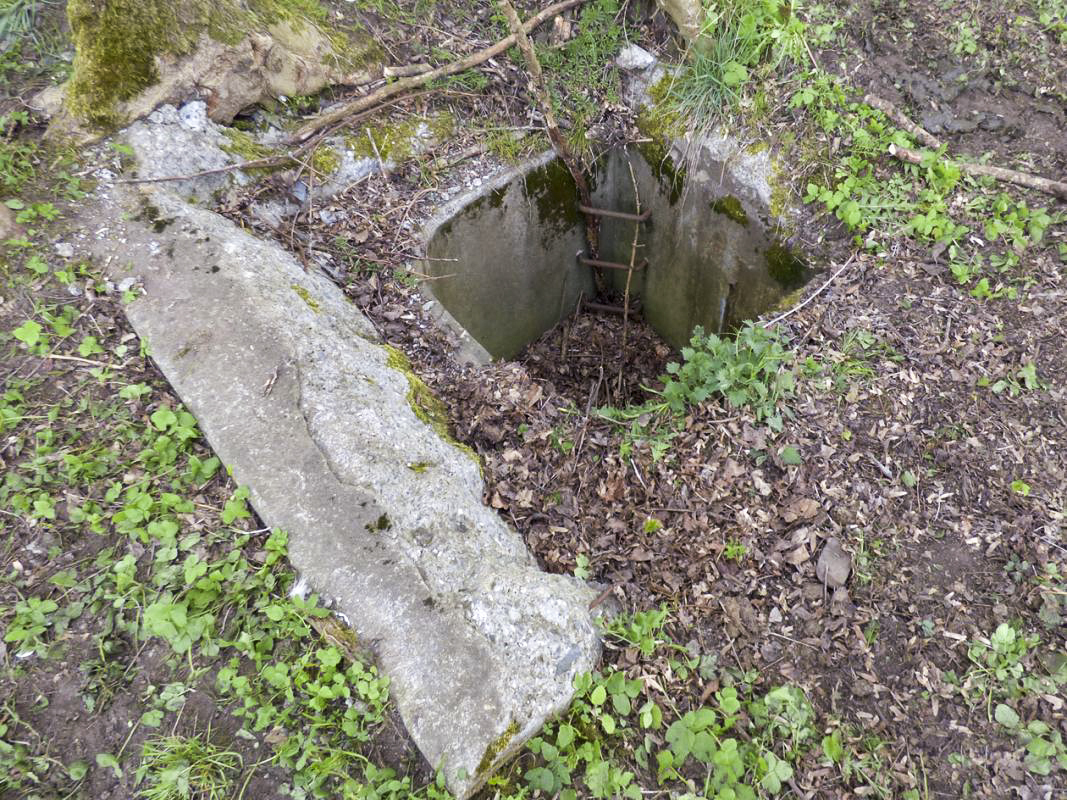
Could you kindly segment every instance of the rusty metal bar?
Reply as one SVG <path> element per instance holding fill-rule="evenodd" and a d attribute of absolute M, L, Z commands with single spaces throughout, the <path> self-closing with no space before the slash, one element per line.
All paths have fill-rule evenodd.
<path fill-rule="evenodd" d="M 581 305 L 583 309 L 605 313 L 622 315 L 624 310 L 621 306 L 617 306 L 590 302 L 585 302 Z"/>
<path fill-rule="evenodd" d="M 583 205 L 579 205 L 579 210 L 587 214 L 643 222 L 651 216 L 652 211 L 651 207 L 639 215 L 631 213 L 595 208 Z"/>
<path fill-rule="evenodd" d="M 631 265 L 615 262 L 605 261 L 580 257 L 579 260 L 582 264 L 595 267 L 624 270 L 629 270 Z M 635 265 L 633 269 L 641 269 L 647 265 L 647 259 Z"/>

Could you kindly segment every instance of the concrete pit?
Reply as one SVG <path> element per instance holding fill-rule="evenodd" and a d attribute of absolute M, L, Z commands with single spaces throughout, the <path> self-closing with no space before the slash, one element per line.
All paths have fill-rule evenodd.
<path fill-rule="evenodd" d="M 704 150 L 684 168 L 667 154 L 648 147 L 614 150 L 601 160 L 593 180 L 594 207 L 635 213 L 635 181 L 642 211 L 652 211 L 646 222 L 602 217 L 600 260 L 630 263 L 635 223 L 641 225 L 636 261 L 646 265 L 632 274 L 631 294 L 641 300 L 643 315 L 657 333 L 675 349 L 686 345 L 697 324 L 709 332 L 729 331 L 777 306 L 809 280 L 812 271 L 787 245 L 760 191 Z M 441 320 L 461 336 L 461 356 L 470 362 L 512 358 L 574 310 L 581 299 L 592 300 L 595 292 L 592 268 L 579 262 L 585 248 L 585 220 L 578 208 L 574 183 L 561 162 L 547 154 L 450 203 L 425 229 L 427 290 L 438 303 Z M 621 296 L 626 280 L 625 270 L 605 269 L 606 285 Z"/>

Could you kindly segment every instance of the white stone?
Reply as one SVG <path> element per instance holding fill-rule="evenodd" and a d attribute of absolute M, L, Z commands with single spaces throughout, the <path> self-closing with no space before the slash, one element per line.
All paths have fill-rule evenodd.
<path fill-rule="evenodd" d="M 616 64 L 620 69 L 629 70 L 645 70 L 655 65 L 657 61 L 656 57 L 644 49 L 634 44 L 631 44 L 624 47 L 620 52 L 616 58 Z"/>

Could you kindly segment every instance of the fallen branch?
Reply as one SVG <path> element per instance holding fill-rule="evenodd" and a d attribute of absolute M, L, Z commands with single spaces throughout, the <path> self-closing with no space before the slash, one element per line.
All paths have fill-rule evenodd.
<path fill-rule="evenodd" d="M 555 150 L 573 177 L 578 190 L 580 206 L 591 207 L 591 193 L 588 181 L 579 163 L 559 128 L 553 109 L 551 100 L 544 81 L 542 69 L 536 53 L 520 19 L 510 0 L 498 0 L 498 4 L 506 17 L 516 43 L 526 62 L 534 95 L 545 119 L 547 132 Z M 596 258 L 599 251 L 599 221 L 593 214 L 585 213 L 589 258 Z"/>
<path fill-rule="evenodd" d="M 962 172 L 972 176 L 988 176 L 1000 181 L 1012 183 L 1041 191 L 1067 201 L 1067 183 L 1057 181 L 1010 169 L 967 162 L 954 161 L 949 162 Z M 914 164 L 922 164 L 924 157 L 923 153 L 890 144 L 889 154 L 901 161 Z"/>
<path fill-rule="evenodd" d="M 289 154 L 268 157 L 188 174 L 149 178 L 120 179 L 113 182 L 117 184 L 129 184 L 156 183 L 178 181 L 182 181 L 224 173 L 232 171 L 279 166 L 292 160 Z"/>
<path fill-rule="evenodd" d="M 351 115 L 374 108 L 390 98 L 438 79 L 462 72 L 503 53 L 517 41 L 513 33 L 492 46 L 459 60 L 418 75 L 403 78 L 318 117 L 313 118 L 299 128 L 293 138 L 292 142 L 302 142 L 323 128 L 336 124 Z M 582 4 L 586 0 L 564 0 L 543 10 L 522 25 L 523 31 L 528 33 L 548 20 L 573 7 Z"/>
<path fill-rule="evenodd" d="M 915 123 L 891 102 L 873 94 L 868 94 L 863 97 L 863 102 L 872 107 L 883 112 L 902 129 L 918 141 L 932 149 L 940 149 L 942 145 L 941 141 L 920 126 Z"/>
<path fill-rule="evenodd" d="M 113 182 L 117 184 L 136 184 L 181 181 L 234 171 L 280 166 L 290 162 L 302 163 L 295 157 L 318 145 L 320 141 L 329 135 L 332 131 L 323 131 L 323 135 L 306 141 L 290 152 L 233 164 L 189 174 L 149 178 L 120 179 Z M 344 125 L 351 125 L 371 115 L 369 111 L 349 120 L 345 120 Z M 427 93 L 423 92 L 406 98 L 398 98 L 386 102 L 390 104 L 412 99 Z M 345 191 L 356 185 L 357 181 L 347 186 Z"/>

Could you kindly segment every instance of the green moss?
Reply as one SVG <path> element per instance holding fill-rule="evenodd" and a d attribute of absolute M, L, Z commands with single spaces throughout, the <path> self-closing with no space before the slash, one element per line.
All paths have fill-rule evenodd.
<path fill-rule="evenodd" d="M 236 19 L 238 8 L 228 2 L 219 3 L 213 12 L 210 0 L 186 0 L 182 3 L 163 0 L 70 0 L 67 10 L 76 56 L 67 96 L 69 109 L 76 115 L 98 125 L 111 125 L 118 121 L 116 106 L 159 80 L 155 57 L 164 54 L 182 55 L 192 51 L 200 34 L 208 30 L 216 16 L 223 18 L 232 13 Z"/>
<path fill-rule="evenodd" d="M 387 353 L 387 366 L 403 373 L 409 384 L 407 400 L 416 417 L 428 425 L 444 440 L 462 451 L 472 459 L 481 471 L 482 467 L 480 459 L 473 449 L 455 440 L 450 433 L 447 412 L 443 404 L 421 378 L 416 375 L 410 362 L 403 352 L 389 345 L 382 345 Z"/>
<path fill-rule="evenodd" d="M 383 513 L 373 522 L 365 525 L 365 529 L 369 532 L 376 533 L 390 530 L 393 524 L 385 513 Z"/>
<path fill-rule="evenodd" d="M 806 283 L 809 276 L 809 270 L 805 263 L 781 243 L 776 242 L 766 251 L 765 260 L 769 275 L 787 291 L 802 287 Z"/>
<path fill-rule="evenodd" d="M 304 287 L 294 283 L 290 287 L 295 291 L 314 313 L 319 313 L 320 309 L 319 303 L 313 298 L 308 290 Z"/>
<path fill-rule="evenodd" d="M 732 195 L 728 195 L 715 200 L 711 205 L 712 210 L 716 212 L 724 215 L 735 222 L 745 227 L 749 224 L 748 216 L 738 198 Z"/>
<path fill-rule="evenodd" d="M 341 62 L 369 61 L 378 50 L 363 34 L 343 34 L 327 27 L 328 11 L 315 0 L 137 0 L 69 0 L 67 12 L 76 55 L 67 94 L 68 109 L 77 117 L 106 128 L 122 121 L 118 105 L 159 81 L 157 58 L 164 55 L 182 56 L 193 52 L 202 34 L 231 45 L 240 42 L 249 32 L 285 21 L 294 29 L 309 23 L 325 31 Z"/>
<path fill-rule="evenodd" d="M 258 142 L 247 132 L 233 128 L 223 128 L 223 134 L 228 142 L 220 146 L 222 150 L 239 158 L 244 161 L 249 161 L 267 158 L 277 154 L 270 148 Z"/>
<path fill-rule="evenodd" d="M 561 160 L 557 159 L 546 165 L 527 174 L 523 183 L 525 196 L 536 203 L 540 222 L 557 230 L 564 230 L 583 224 L 583 218 L 578 209 L 578 191 L 573 177 Z"/>
<path fill-rule="evenodd" d="M 518 733 L 520 729 L 518 722 L 513 720 L 502 734 L 496 739 L 488 745 L 478 766 L 476 772 L 476 777 L 480 778 L 491 768 L 499 755 L 506 750 L 508 746 Z"/>
<path fill-rule="evenodd" d="M 638 128 L 649 137 L 665 141 L 684 136 L 687 128 L 685 117 L 673 106 L 671 99 L 671 90 L 674 78 L 666 73 L 655 85 L 649 88 L 648 93 L 650 104 L 641 110 L 637 117 Z"/>
<path fill-rule="evenodd" d="M 316 173 L 316 178 L 327 177 L 334 174 L 339 168 L 341 164 L 341 155 L 331 147 L 327 145 L 321 145 L 313 151 L 310 160 L 310 164 Z"/>
<path fill-rule="evenodd" d="M 687 174 L 685 169 L 677 166 L 669 154 L 669 150 L 666 144 L 660 140 L 653 140 L 638 144 L 638 150 L 656 176 L 660 184 L 667 192 L 670 205 L 674 205 L 680 199 L 684 189 Z"/>
<path fill-rule="evenodd" d="M 345 139 L 346 146 L 358 157 L 380 159 L 398 164 L 402 163 L 413 156 L 415 141 L 420 132 L 420 127 L 424 124 L 435 141 L 440 142 L 450 137 L 455 130 L 455 120 L 451 114 L 441 113 L 422 118 L 416 117 L 408 117 L 392 123 L 372 126 L 349 135 Z"/>
<path fill-rule="evenodd" d="M 423 474 L 432 466 L 432 462 L 412 462 L 407 465 L 408 469 L 418 474 Z"/>
<path fill-rule="evenodd" d="M 331 24 L 329 10 L 317 0 L 247 0 L 255 21 L 266 27 L 287 23 L 297 34 L 310 22 L 329 39 L 337 65 L 348 71 L 353 71 L 375 60 L 380 60 L 382 53 L 380 46 L 365 32 L 352 28 L 340 29 Z"/>

